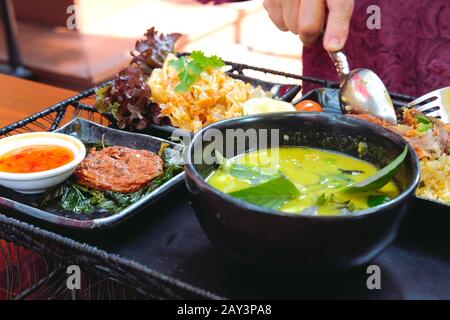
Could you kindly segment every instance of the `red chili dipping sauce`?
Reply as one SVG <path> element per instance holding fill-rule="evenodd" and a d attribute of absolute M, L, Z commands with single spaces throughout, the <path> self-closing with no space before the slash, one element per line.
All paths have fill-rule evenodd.
<path fill-rule="evenodd" d="M 27 146 L 12 150 L 0 156 L 0 171 L 12 173 L 29 173 L 45 171 L 60 167 L 68 163 L 74 159 L 74 155 L 72 151 L 65 147 L 53 145 L 36 145 L 34 146 Z"/>

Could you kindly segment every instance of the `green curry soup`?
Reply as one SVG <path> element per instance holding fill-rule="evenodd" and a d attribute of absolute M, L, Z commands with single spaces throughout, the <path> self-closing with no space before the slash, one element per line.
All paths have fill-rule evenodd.
<path fill-rule="evenodd" d="M 208 183 L 219 190 L 254 204 L 273 209 L 291 213 L 322 215 L 336 215 L 366 209 L 380 204 L 396 197 L 399 193 L 397 186 L 391 181 L 379 190 L 368 192 L 346 192 L 345 189 L 352 184 L 360 182 L 379 171 L 376 167 L 362 160 L 338 153 L 305 147 L 287 147 L 283 148 L 252 151 L 231 160 L 231 166 L 222 166 L 211 174 L 207 179 Z M 273 161 L 272 156 L 277 156 L 277 161 Z"/>

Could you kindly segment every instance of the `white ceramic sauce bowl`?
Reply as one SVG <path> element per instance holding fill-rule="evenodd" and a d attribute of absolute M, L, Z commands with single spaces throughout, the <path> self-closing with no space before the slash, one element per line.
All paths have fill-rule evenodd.
<path fill-rule="evenodd" d="M 0 140 L 0 157 L 6 153 L 13 150 L 24 147 L 38 145 L 52 145 L 65 147 L 72 151 L 74 159 L 65 165 L 45 171 L 29 173 L 12 173 L 0 171 L 0 185 L 14 190 L 21 193 L 28 194 L 35 194 L 44 192 L 47 189 L 57 185 L 70 177 L 78 165 L 84 158 L 86 154 L 86 149 L 83 143 L 79 140 L 73 137 L 61 133 L 45 132 L 34 132 L 15 135 Z"/>

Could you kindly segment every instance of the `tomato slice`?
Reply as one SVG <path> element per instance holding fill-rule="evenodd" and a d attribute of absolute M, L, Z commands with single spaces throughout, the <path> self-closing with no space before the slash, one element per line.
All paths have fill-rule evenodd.
<path fill-rule="evenodd" d="M 312 100 L 303 100 L 305 101 L 301 101 L 295 105 L 296 110 L 299 112 L 322 112 L 323 110 L 320 104 Z"/>

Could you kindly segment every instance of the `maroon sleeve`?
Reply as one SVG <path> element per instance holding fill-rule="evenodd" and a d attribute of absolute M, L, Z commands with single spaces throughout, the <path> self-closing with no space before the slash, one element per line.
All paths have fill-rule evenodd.
<path fill-rule="evenodd" d="M 349 38 L 344 50 L 348 58 L 351 69 L 358 68 L 368 68 L 374 70 L 382 79 L 390 91 L 416 96 L 450 85 L 450 11 L 449 0 L 425 0 L 403 1 L 379 0 L 377 4 L 381 12 L 381 22 L 380 29 L 368 29 L 367 24 L 368 15 L 367 8 L 373 4 L 374 0 L 357 0 L 355 4 L 355 10 L 351 22 Z M 333 64 L 319 41 L 312 46 L 304 49 L 303 54 L 303 71 L 305 75 L 334 80 L 338 80 Z M 304 83 L 305 92 L 313 88 L 312 84 Z"/>

